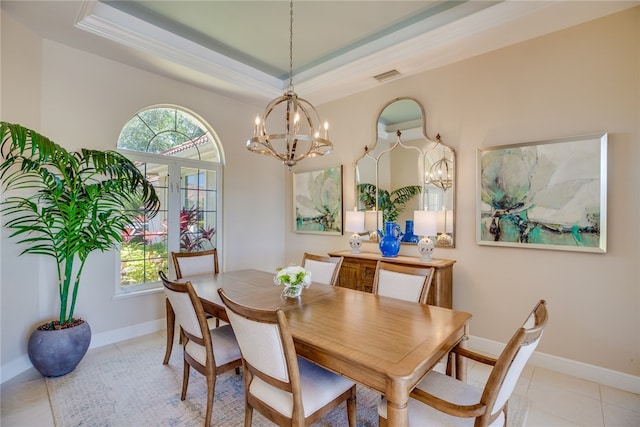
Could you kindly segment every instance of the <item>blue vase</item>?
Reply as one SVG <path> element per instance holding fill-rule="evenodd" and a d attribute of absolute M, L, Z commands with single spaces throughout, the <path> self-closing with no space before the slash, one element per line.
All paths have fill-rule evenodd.
<path fill-rule="evenodd" d="M 412 243 L 416 243 L 420 240 L 418 236 L 413 233 L 414 227 L 414 221 L 412 220 L 406 220 L 405 227 L 405 232 L 401 240 L 403 242 Z"/>
<path fill-rule="evenodd" d="M 390 221 L 385 223 L 385 232 L 384 236 L 380 239 L 379 247 L 381 251 L 383 257 L 395 257 L 398 255 L 400 248 L 400 231 L 398 226 L 393 222 Z"/>

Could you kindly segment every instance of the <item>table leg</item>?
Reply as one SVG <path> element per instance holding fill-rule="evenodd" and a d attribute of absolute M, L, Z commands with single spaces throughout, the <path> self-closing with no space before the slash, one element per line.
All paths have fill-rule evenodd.
<path fill-rule="evenodd" d="M 408 426 L 408 412 L 407 401 L 401 404 L 393 402 L 387 398 L 387 427 L 401 427 Z"/>

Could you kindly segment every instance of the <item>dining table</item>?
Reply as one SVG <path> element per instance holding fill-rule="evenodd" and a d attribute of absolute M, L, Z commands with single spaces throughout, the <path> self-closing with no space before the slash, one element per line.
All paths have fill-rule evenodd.
<path fill-rule="evenodd" d="M 298 355 L 384 395 L 387 399 L 387 423 L 391 427 L 408 425 L 408 402 L 411 391 L 424 376 L 464 338 L 471 315 L 465 312 L 381 296 L 346 288 L 313 282 L 299 297 L 291 298 L 281 296 L 282 287 L 274 284 L 274 273 L 251 269 L 187 277 L 178 280 L 191 283 L 200 299 L 206 312 L 223 320 L 229 320 L 217 290 L 221 287 L 229 298 L 243 305 L 259 309 L 272 310 L 280 307 L 286 315 Z"/>

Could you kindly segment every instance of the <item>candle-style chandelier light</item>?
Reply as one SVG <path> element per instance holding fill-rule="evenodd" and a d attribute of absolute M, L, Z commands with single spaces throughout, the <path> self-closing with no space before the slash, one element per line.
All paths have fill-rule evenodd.
<path fill-rule="evenodd" d="M 258 115 L 255 120 L 254 136 L 247 141 L 247 149 L 252 152 L 271 156 L 279 160 L 291 169 L 297 162 L 305 158 L 325 155 L 333 151 L 333 145 L 328 138 L 328 123 L 324 122 L 323 128 L 320 127 L 320 117 L 314 106 L 304 99 L 298 97 L 293 87 L 293 0 L 290 4 L 289 49 L 289 80 L 288 87 L 284 95 L 273 100 L 268 104 L 262 117 Z"/>

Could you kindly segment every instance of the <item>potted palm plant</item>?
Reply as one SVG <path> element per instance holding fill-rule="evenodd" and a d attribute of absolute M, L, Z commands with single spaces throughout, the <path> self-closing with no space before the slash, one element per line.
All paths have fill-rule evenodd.
<path fill-rule="evenodd" d="M 124 231 L 142 217 L 150 220 L 157 213 L 160 203 L 153 186 L 132 162 L 117 152 L 86 149 L 71 152 L 36 132 L 17 124 L 0 122 L 0 151 L 2 158 L 0 165 L 0 177 L 6 199 L 2 200 L 2 213 L 8 218 L 4 225 L 24 248 L 20 254 L 44 255 L 54 258 L 57 266 L 57 279 L 60 305 L 58 318 L 38 326 L 29 339 L 28 352 L 33 365 L 45 376 L 60 376 L 71 372 L 85 355 L 91 339 L 90 327 L 85 320 L 73 318 L 83 268 L 90 252 L 109 250 L 121 242 Z"/>

